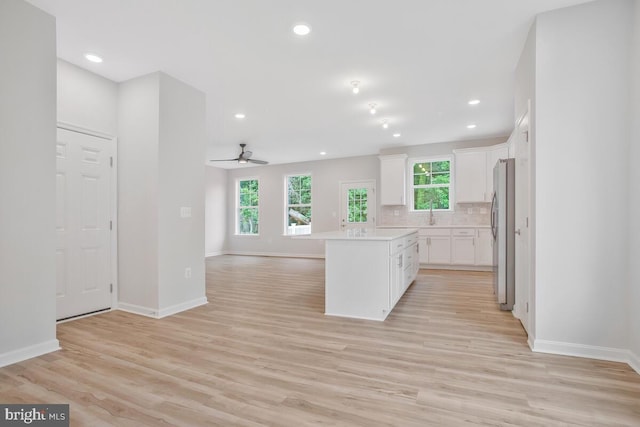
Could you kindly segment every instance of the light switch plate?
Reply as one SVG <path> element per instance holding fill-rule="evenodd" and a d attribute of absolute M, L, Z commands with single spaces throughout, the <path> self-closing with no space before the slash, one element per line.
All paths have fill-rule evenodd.
<path fill-rule="evenodd" d="M 192 215 L 191 207 L 181 207 L 180 210 L 180 217 L 183 218 L 190 218 Z"/>

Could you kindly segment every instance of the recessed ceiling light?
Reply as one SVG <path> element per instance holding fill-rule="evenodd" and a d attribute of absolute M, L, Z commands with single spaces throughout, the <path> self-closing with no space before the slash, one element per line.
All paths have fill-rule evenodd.
<path fill-rule="evenodd" d="M 384 119 L 386 120 L 383 120 L 382 125 L 383 129 L 388 129 L 389 126 L 388 119 Z"/>
<path fill-rule="evenodd" d="M 468 129 L 472 129 L 476 128 L 477 125 L 475 124 L 471 124 L 467 125 L 467 127 Z"/>
<path fill-rule="evenodd" d="M 395 138 L 399 138 L 401 135 L 401 133 L 394 133 L 393 136 Z"/>
<path fill-rule="evenodd" d="M 377 111 L 377 104 L 375 103 L 371 103 L 369 104 L 370 110 L 370 114 L 375 115 Z"/>
<path fill-rule="evenodd" d="M 468 103 L 470 105 L 478 105 L 480 102 L 480 100 L 476 99 L 471 99 L 473 100 L 469 100 Z"/>
<path fill-rule="evenodd" d="M 91 53 L 87 53 L 84 55 L 87 60 L 88 60 L 95 63 L 99 63 L 103 62 L 103 59 L 99 56 L 95 54 Z"/>
<path fill-rule="evenodd" d="M 308 35 L 311 31 L 311 29 L 309 25 L 300 23 L 301 24 L 296 24 L 293 28 L 293 32 L 298 35 L 303 36 Z"/>
<path fill-rule="evenodd" d="M 352 90 L 353 94 L 358 94 L 360 90 L 359 87 L 360 82 L 356 80 L 352 81 L 351 82 Z"/>
<path fill-rule="evenodd" d="M 319 153 L 322 157 L 323 156 L 327 154 L 325 151 L 323 151 Z"/>
<path fill-rule="evenodd" d="M 235 118 L 240 119 L 244 119 L 246 117 L 245 114 L 241 113 L 236 113 L 234 116 Z"/>

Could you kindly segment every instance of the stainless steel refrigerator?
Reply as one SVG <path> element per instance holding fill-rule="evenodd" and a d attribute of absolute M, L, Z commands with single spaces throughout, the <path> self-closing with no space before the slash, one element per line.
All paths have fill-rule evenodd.
<path fill-rule="evenodd" d="M 494 191 L 491 208 L 491 225 L 494 242 L 493 247 L 494 290 L 501 310 L 512 310 L 515 302 L 515 159 L 499 159 L 494 168 Z"/>

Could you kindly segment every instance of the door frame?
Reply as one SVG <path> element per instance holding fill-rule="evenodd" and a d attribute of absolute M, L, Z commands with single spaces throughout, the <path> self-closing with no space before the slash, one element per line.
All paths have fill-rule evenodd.
<path fill-rule="evenodd" d="M 378 207 L 377 193 L 376 189 L 377 187 L 375 179 L 361 179 L 357 180 L 345 180 L 339 181 L 339 192 L 338 190 L 339 198 L 339 205 L 338 226 L 338 230 L 342 230 L 342 217 L 345 211 L 344 201 L 342 195 L 342 188 L 344 184 L 355 184 L 360 183 L 372 186 L 375 198 L 375 201 L 373 223 L 374 228 L 377 225 Z"/>
<path fill-rule="evenodd" d="M 111 263 L 110 268 L 110 282 L 113 286 L 113 290 L 111 293 L 111 307 L 109 311 L 118 310 L 118 262 L 117 243 L 118 229 L 117 214 L 118 210 L 117 201 L 117 189 L 118 185 L 117 178 L 117 146 L 117 137 L 105 133 L 62 121 L 58 121 L 56 128 L 100 138 L 109 141 L 112 145 L 112 164 L 110 176 L 111 184 L 109 199 L 110 205 L 110 210 L 109 215 L 111 219 L 110 248 Z M 58 321 L 58 323 L 62 323 L 94 315 L 96 313 L 90 313 L 85 315 L 81 315 L 69 319 Z"/>

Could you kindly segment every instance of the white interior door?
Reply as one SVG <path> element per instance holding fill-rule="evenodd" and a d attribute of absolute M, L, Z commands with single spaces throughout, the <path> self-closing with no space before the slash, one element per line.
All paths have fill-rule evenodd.
<path fill-rule="evenodd" d="M 63 319 L 104 309 L 111 307 L 111 203 L 112 168 L 111 163 L 113 140 L 64 129 L 58 129 L 57 138 L 57 211 L 56 216 L 57 244 L 57 319 Z"/>
<path fill-rule="evenodd" d="M 366 181 L 348 182 L 341 183 L 341 216 L 340 221 L 341 229 L 356 228 L 364 228 L 375 227 L 376 204 L 375 181 L 371 180 Z"/>
<path fill-rule="evenodd" d="M 515 174 L 515 225 L 516 229 L 515 250 L 515 302 L 514 313 L 520 320 L 524 328 L 528 331 L 529 325 L 529 317 L 530 267 L 530 198 L 531 188 L 530 175 L 529 110 L 518 122 L 515 137 L 515 157 L 516 161 Z"/>

